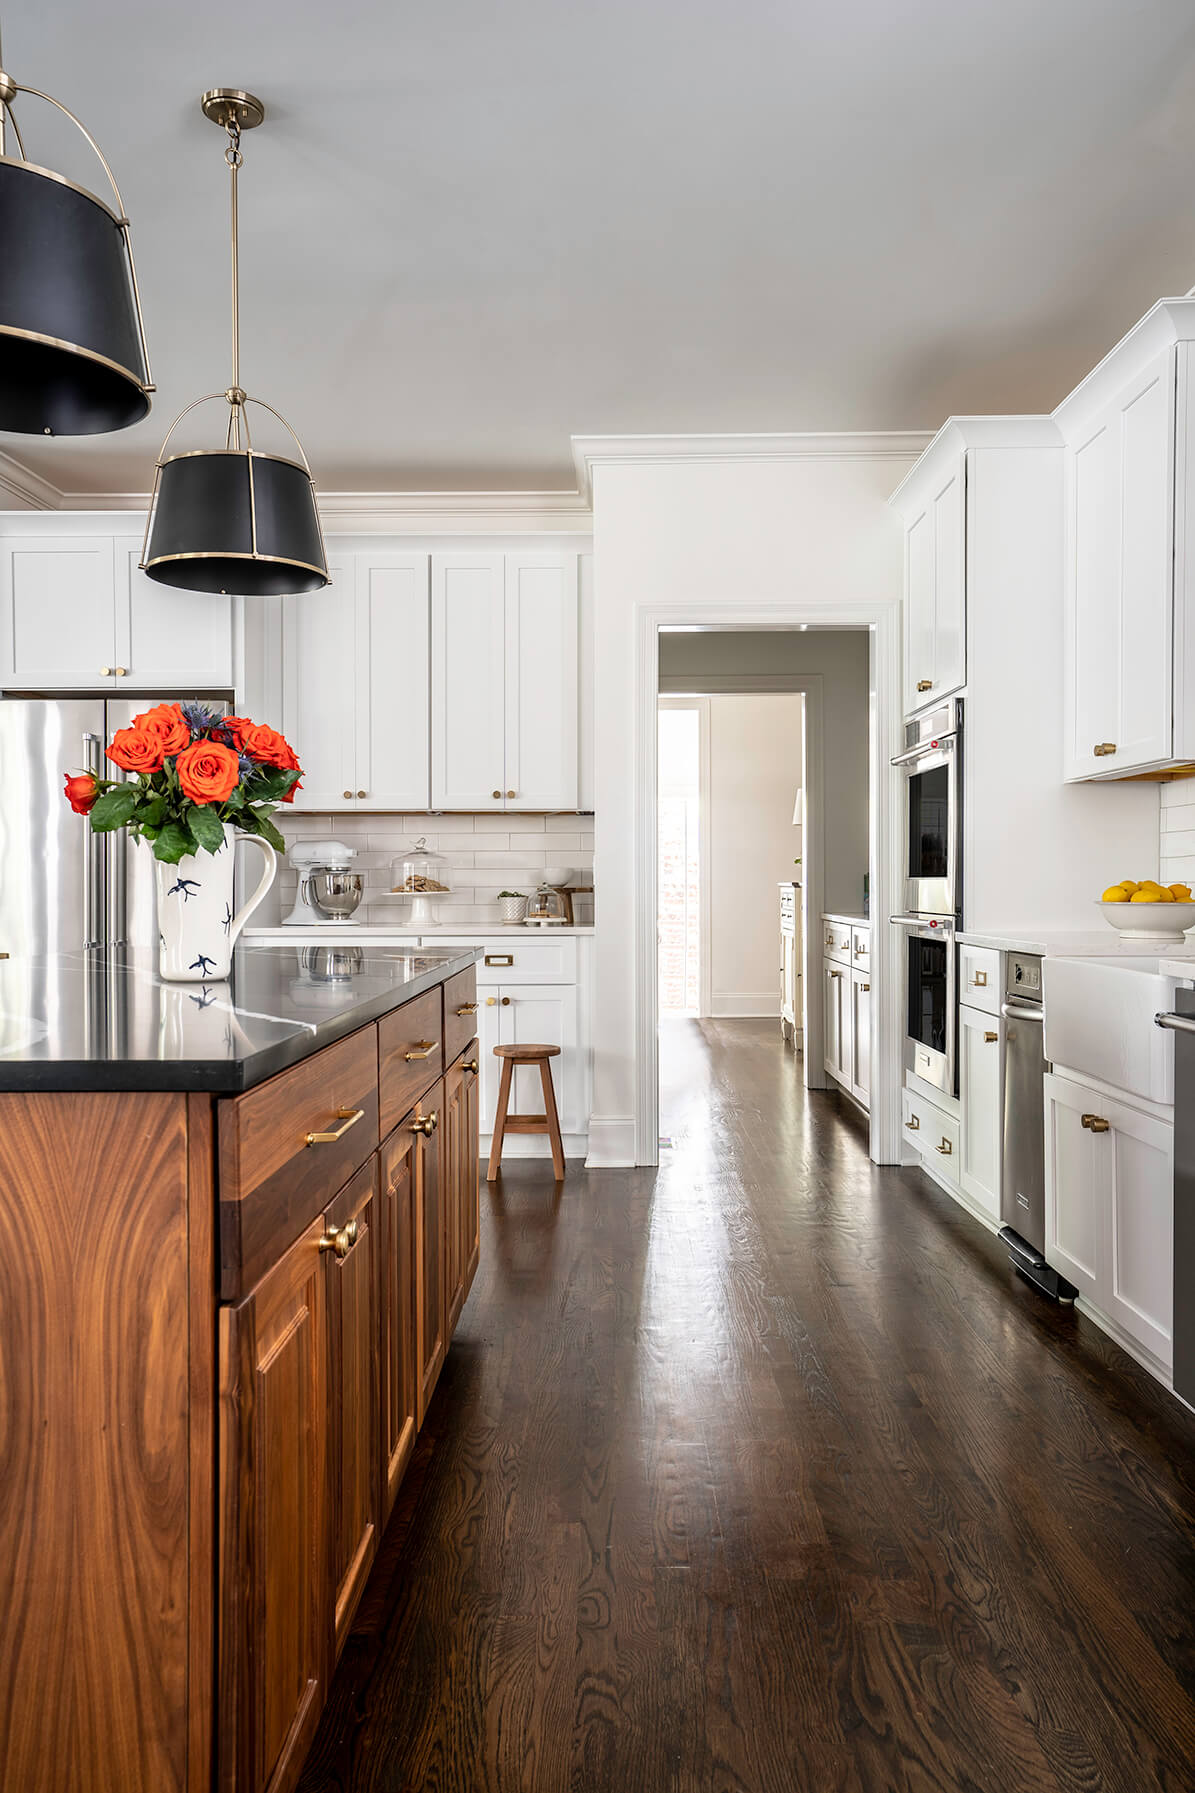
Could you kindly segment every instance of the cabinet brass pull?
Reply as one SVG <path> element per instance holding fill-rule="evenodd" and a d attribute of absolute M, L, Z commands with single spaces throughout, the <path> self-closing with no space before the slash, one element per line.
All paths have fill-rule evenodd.
<path fill-rule="evenodd" d="M 507 798 L 512 799 L 517 796 L 517 792 L 513 789 L 508 789 L 506 793 Z"/>
<path fill-rule="evenodd" d="M 368 793 L 365 789 L 359 789 L 356 794 L 359 799 L 363 799 L 367 797 Z"/>
<path fill-rule="evenodd" d="M 972 980 L 973 987 L 979 988 L 987 986 L 988 978 L 986 971 L 977 970 L 973 973 Z"/>
<path fill-rule="evenodd" d="M 437 1048 L 438 1042 L 419 1042 L 419 1049 L 408 1051 L 403 1055 L 407 1062 L 428 1059 Z"/>
<path fill-rule="evenodd" d="M 477 1074 L 479 1071 L 479 1062 L 476 1058 L 463 1062 L 463 1070 Z"/>
<path fill-rule="evenodd" d="M 867 948 L 866 944 L 860 943 L 856 943 L 854 947 L 855 956 L 862 956 L 867 952 Z"/>
<path fill-rule="evenodd" d="M 105 677 L 112 676 L 112 667 L 105 665 L 99 669 L 100 675 Z"/>
<path fill-rule="evenodd" d="M 834 937 L 832 933 L 827 933 L 825 941 L 825 945 L 831 948 L 834 944 Z"/>
<path fill-rule="evenodd" d="M 933 680 L 924 679 L 917 682 L 916 688 L 919 693 L 931 690 L 933 687 Z"/>
<path fill-rule="evenodd" d="M 412 1131 L 428 1137 L 436 1130 L 438 1123 L 438 1115 L 435 1110 L 426 1116 L 418 1119 L 412 1124 Z"/>
<path fill-rule="evenodd" d="M 479 1005 L 476 1001 L 459 1006 L 456 1011 L 458 1016 L 464 1016 L 475 1013 Z"/>
<path fill-rule="evenodd" d="M 920 1130 L 920 1123 L 917 1116 L 913 1115 L 906 1121 L 905 1125 L 907 1130 L 917 1131 Z"/>
<path fill-rule="evenodd" d="M 870 992 L 871 986 L 869 982 L 863 982 L 860 986 L 861 992 Z"/>
<path fill-rule="evenodd" d="M 832 979 L 840 979 L 842 974 L 839 970 L 830 970 L 828 974 Z"/>
<path fill-rule="evenodd" d="M 1104 757 L 1114 755 L 1118 749 L 1115 743 L 1104 742 L 1094 745 L 1093 752 L 1095 757 Z"/>
<path fill-rule="evenodd" d="M 485 954 L 484 959 L 485 966 L 500 966 L 513 967 L 513 954 Z"/>
<path fill-rule="evenodd" d="M 346 789 L 343 793 L 343 797 L 347 800 L 351 800 L 352 796 L 352 791 Z"/>
<path fill-rule="evenodd" d="M 943 1137 L 939 1145 L 934 1149 L 941 1155 L 952 1155 L 952 1144 L 947 1138 Z"/>
<path fill-rule="evenodd" d="M 985 1031 L 983 1037 L 985 1043 L 998 1043 L 998 1033 L 994 1031 Z"/>
<path fill-rule="evenodd" d="M 500 800 L 502 796 L 501 790 L 495 789 L 492 793 L 493 799 Z"/>
<path fill-rule="evenodd" d="M 486 1006 L 496 1006 L 498 999 L 491 996 L 486 999 Z"/>
<path fill-rule="evenodd" d="M 1096 1133 L 1104 1133 L 1110 1130 L 1110 1123 L 1104 1118 L 1092 1113 L 1085 1113 L 1080 1116 L 1082 1127 Z"/>
<path fill-rule="evenodd" d="M 505 996 L 500 999 L 501 1003 L 501 1006 L 510 1006 L 512 1000 L 509 996 Z"/>
<path fill-rule="evenodd" d="M 365 1111 L 360 1109 L 354 1110 L 340 1108 L 336 1111 L 338 1119 L 343 1123 L 337 1128 L 329 1131 L 319 1131 L 308 1133 L 305 1142 L 308 1147 L 323 1143 L 329 1143 L 337 1141 L 364 1117 Z"/>
<path fill-rule="evenodd" d="M 126 676 L 128 670 L 126 667 L 117 665 L 114 669 L 115 676 Z"/>
<path fill-rule="evenodd" d="M 332 1234 L 326 1234 L 317 1242 L 320 1252 L 333 1251 L 338 1260 L 346 1258 L 358 1238 L 358 1221 L 354 1218 L 348 1221 L 343 1228 Z"/>

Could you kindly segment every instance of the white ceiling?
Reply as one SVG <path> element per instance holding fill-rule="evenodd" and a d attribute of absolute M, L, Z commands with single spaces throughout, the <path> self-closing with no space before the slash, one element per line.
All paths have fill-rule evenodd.
<path fill-rule="evenodd" d="M 159 439 L 183 403 L 228 381 L 226 194 L 221 139 L 195 103 L 207 85 L 243 84 L 266 99 L 271 121 L 247 140 L 242 193 L 243 382 L 291 417 L 326 490 L 571 489 L 570 433 L 781 431 L 934 428 L 950 413 L 1049 409 L 1155 299 L 1195 283 L 1195 7 L 1185 0 L 737 0 L 439 0 L 418 6 L 355 0 L 208 0 L 186 9 L 148 0 L 61 0 L 7 11 L 3 58 L 15 78 L 50 91 L 81 114 L 112 160 L 133 224 L 159 395 L 146 425 L 91 442 L 0 437 L 0 446 L 69 492 L 146 489 Z M 29 151 L 95 186 L 97 175 L 32 101 L 19 110 Z"/>

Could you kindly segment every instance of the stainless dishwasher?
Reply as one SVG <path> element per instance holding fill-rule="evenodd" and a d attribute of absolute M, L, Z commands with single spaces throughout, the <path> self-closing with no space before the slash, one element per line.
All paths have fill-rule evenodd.
<path fill-rule="evenodd" d="M 1001 1238 L 1007 1246 L 1014 1267 L 1044 1293 L 1058 1301 L 1073 1301 L 1079 1291 L 1047 1263 L 1045 1256 L 1045 1181 L 1044 1078 L 1048 1068 L 1043 1054 L 1042 960 L 1038 955 L 1007 953 L 1007 971 L 1001 1012 L 1005 1025 L 1002 1077 L 1002 1133 Z"/>

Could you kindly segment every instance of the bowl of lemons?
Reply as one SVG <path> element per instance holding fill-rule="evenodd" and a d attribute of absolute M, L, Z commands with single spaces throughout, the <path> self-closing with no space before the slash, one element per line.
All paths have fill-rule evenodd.
<path fill-rule="evenodd" d="M 1140 882 L 1126 880 L 1105 890 L 1098 905 L 1107 920 L 1124 938 L 1175 943 L 1183 941 L 1187 931 L 1195 926 L 1195 907 L 1190 886 L 1178 882 L 1165 886 L 1151 879 Z"/>

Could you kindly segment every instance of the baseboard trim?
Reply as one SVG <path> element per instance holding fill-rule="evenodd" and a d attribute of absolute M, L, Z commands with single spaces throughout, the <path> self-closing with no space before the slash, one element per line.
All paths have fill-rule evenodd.
<path fill-rule="evenodd" d="M 635 1124 L 633 1116 L 617 1117 L 591 1117 L 589 1125 L 587 1167 L 591 1169 L 614 1168 L 633 1168 L 636 1164 L 635 1139 Z"/>
<path fill-rule="evenodd" d="M 775 992 L 765 992 L 751 993 L 724 992 L 712 994 L 710 1006 L 711 1018 L 767 1018 L 780 1020 L 779 1000 Z"/>

